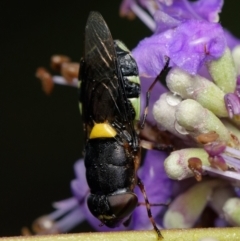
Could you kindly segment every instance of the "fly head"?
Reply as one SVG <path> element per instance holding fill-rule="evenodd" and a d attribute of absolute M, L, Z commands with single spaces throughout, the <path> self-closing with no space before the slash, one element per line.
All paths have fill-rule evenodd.
<path fill-rule="evenodd" d="M 138 199 L 137 196 L 132 192 L 126 191 L 124 192 L 111 194 L 109 195 L 102 195 L 92 194 L 88 197 L 88 201 L 87 201 L 89 209 L 93 215 L 97 218 L 105 225 L 111 228 L 117 227 L 129 219 L 129 218 L 136 207 L 138 203 Z"/>

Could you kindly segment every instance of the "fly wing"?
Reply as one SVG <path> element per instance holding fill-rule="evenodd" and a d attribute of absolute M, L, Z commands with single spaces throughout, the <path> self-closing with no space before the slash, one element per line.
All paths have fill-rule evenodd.
<path fill-rule="evenodd" d="M 110 122 L 114 120 L 116 116 L 121 116 L 122 111 L 118 101 L 120 92 L 119 87 L 119 80 L 118 82 L 116 63 L 117 59 L 113 40 L 111 34 L 107 25 L 100 13 L 96 12 L 91 12 L 88 18 L 85 31 L 85 42 L 83 63 L 80 70 L 81 86 L 81 98 L 83 109 L 83 118 L 85 123 L 91 128 L 94 122 L 97 123 L 108 121 Z"/>
<path fill-rule="evenodd" d="M 84 51 L 85 51 L 84 55 L 85 61 L 87 64 L 87 68 L 89 68 L 88 73 L 90 74 L 89 78 L 96 80 L 106 79 L 107 78 L 111 79 L 115 73 L 116 66 L 115 68 L 116 55 L 114 47 L 114 43 L 111 34 L 107 25 L 105 21 L 101 15 L 97 12 L 91 12 L 88 18 L 85 30 L 85 47 Z"/>
<path fill-rule="evenodd" d="M 104 122 L 115 123 L 119 123 L 120 125 L 118 132 L 122 135 L 122 140 L 127 139 L 129 143 L 132 137 L 134 143 L 137 142 L 132 120 L 130 117 L 131 113 L 131 109 L 127 100 L 123 78 L 121 73 L 113 40 L 109 28 L 100 13 L 96 12 L 91 12 L 88 18 L 85 31 L 85 42 L 83 62 L 80 69 L 81 87 L 81 91 L 82 113 L 86 131 L 88 136 L 94 123 L 100 123 Z M 128 133 L 124 136 L 121 129 L 124 125 Z"/>

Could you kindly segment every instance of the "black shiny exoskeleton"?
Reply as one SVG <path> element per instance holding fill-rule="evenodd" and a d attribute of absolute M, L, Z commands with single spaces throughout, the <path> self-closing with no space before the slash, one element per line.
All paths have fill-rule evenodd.
<path fill-rule="evenodd" d="M 138 134 L 135 124 L 139 118 L 140 102 L 140 84 L 137 65 L 131 54 L 124 44 L 119 41 L 113 41 L 111 34 L 102 16 L 97 12 L 91 12 L 87 21 L 85 32 L 85 36 L 84 55 L 80 64 L 80 72 L 79 79 L 81 84 L 80 89 L 80 100 L 85 133 L 85 154 L 84 158 L 86 169 L 86 176 L 90 191 L 87 203 L 92 214 L 108 227 L 116 227 L 122 223 L 127 224 L 133 211 L 138 204 L 138 199 L 133 190 L 136 185 L 140 186 L 141 190 L 145 188 L 136 174 L 140 161 L 140 150 Z M 150 207 L 144 191 L 144 195 L 149 216 L 151 219 Z M 155 224 L 155 222 L 151 220 L 155 229 L 160 237 L 161 235 Z"/>
<path fill-rule="evenodd" d="M 139 161 L 140 151 L 138 137 L 134 127 L 135 112 L 129 98 L 138 98 L 140 93 L 140 84 L 128 81 L 127 76 L 134 76 L 138 77 L 138 69 L 135 61 L 128 52 L 120 48 L 113 40 L 109 30 L 105 22 L 100 14 L 96 12 L 91 12 L 86 25 L 84 56 L 81 61 L 80 72 L 81 88 L 80 99 L 82 106 L 82 114 L 86 136 L 85 157 L 86 175 L 91 194 L 88 199 L 88 206 L 92 214 L 107 226 L 114 227 L 127 220 L 138 203 L 137 196 L 132 192 L 137 180 L 136 171 L 139 165 Z M 91 138 L 91 134 L 93 127 L 100 123 L 104 123 L 116 132 L 108 137 L 104 137 L 101 133 L 97 133 L 97 137 Z"/>

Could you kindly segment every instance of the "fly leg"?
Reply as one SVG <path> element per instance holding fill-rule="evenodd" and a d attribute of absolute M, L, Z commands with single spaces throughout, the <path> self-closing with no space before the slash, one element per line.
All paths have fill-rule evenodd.
<path fill-rule="evenodd" d="M 174 149 L 175 148 L 171 145 L 168 145 L 160 143 L 150 142 L 152 141 L 141 140 L 140 142 L 140 146 L 144 148 L 145 149 L 152 150 L 165 151 L 169 153 L 173 151 Z"/>
<path fill-rule="evenodd" d="M 163 206 L 168 207 L 169 205 L 169 203 L 161 203 L 157 204 L 153 203 L 149 203 L 150 207 L 161 206 Z M 139 201 L 138 206 L 146 206 L 146 203 L 144 202 L 140 202 Z"/>
<path fill-rule="evenodd" d="M 172 144 L 173 142 L 171 135 L 169 132 L 160 130 L 156 125 L 149 124 L 146 120 L 145 125 L 143 130 L 142 128 L 139 134 L 140 140 L 140 147 L 141 145 L 144 149 L 153 150 L 165 151 L 169 153 L 174 150 L 174 148 Z"/>
<path fill-rule="evenodd" d="M 154 229 L 156 232 L 158 236 L 158 239 L 163 239 L 163 237 L 155 222 L 154 218 L 152 216 L 151 209 L 151 205 L 148 200 L 144 185 L 139 177 L 138 176 L 138 180 L 137 184 L 139 187 L 142 193 L 145 200 L 146 207 L 148 216 L 152 224 Z"/>
<path fill-rule="evenodd" d="M 161 83 L 162 78 L 167 75 L 168 72 L 170 68 L 169 67 L 169 63 L 170 59 L 171 58 L 167 57 L 166 63 L 164 67 L 161 71 L 160 73 L 153 82 L 150 86 L 146 94 L 146 104 L 145 108 L 142 122 L 140 126 L 141 126 L 141 129 L 143 129 L 145 124 L 148 112 L 149 101 L 150 99 L 150 94 L 153 88 L 158 81 L 160 81 Z"/>

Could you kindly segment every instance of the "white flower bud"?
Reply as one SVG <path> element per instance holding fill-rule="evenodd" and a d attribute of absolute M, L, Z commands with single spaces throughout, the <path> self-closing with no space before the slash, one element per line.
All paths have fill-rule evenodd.
<path fill-rule="evenodd" d="M 158 101 L 154 103 L 153 110 L 153 116 L 160 126 L 167 130 L 176 136 L 177 136 L 183 139 L 187 139 L 186 138 L 184 134 L 185 130 L 176 130 L 176 123 L 175 112 L 178 105 L 182 100 L 180 96 L 172 94 L 173 93 L 169 92 L 161 95 Z M 181 128 L 180 126 L 178 129 Z"/>
<path fill-rule="evenodd" d="M 207 108 L 215 114 L 220 117 L 228 117 L 228 113 L 225 106 L 224 97 L 225 93 L 220 89 L 212 82 L 198 75 L 191 75 L 185 71 L 179 68 L 173 68 L 168 74 L 166 79 L 168 88 L 174 93 L 176 93 L 184 99 L 191 99 L 195 100 L 200 103 L 203 107 Z"/>
<path fill-rule="evenodd" d="M 208 160 L 208 154 L 204 149 L 198 148 L 185 148 L 187 149 L 183 149 L 176 151 L 173 152 L 165 159 L 164 164 L 165 170 L 167 174 L 171 179 L 180 180 L 190 177 L 194 176 L 193 172 L 192 172 L 188 166 L 189 165 L 188 160 L 191 158 L 195 157 L 200 159 L 202 163 L 202 165 L 209 166 L 210 166 L 210 164 Z"/>
<path fill-rule="evenodd" d="M 176 112 L 176 119 L 179 125 L 186 129 L 192 137 L 196 137 L 201 134 L 209 133 L 210 132 L 214 132 L 218 134 L 219 136 L 218 141 L 223 141 L 227 143 L 230 141 L 230 134 L 226 127 L 223 124 L 212 112 L 207 109 L 202 107 L 199 103 L 193 100 L 188 99 L 183 101 L 178 105 Z"/>

